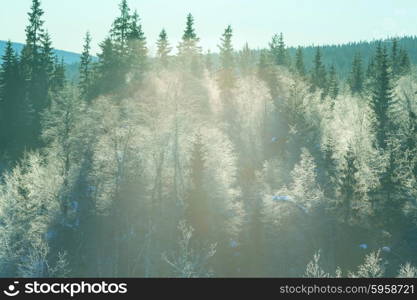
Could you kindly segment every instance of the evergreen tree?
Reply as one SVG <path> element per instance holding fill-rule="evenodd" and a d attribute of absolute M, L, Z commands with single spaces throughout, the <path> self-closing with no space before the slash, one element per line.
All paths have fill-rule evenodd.
<path fill-rule="evenodd" d="M 145 72 L 147 68 L 147 59 L 148 51 L 146 43 L 146 38 L 144 34 L 138 13 L 135 11 L 131 17 L 130 29 L 128 35 L 128 55 L 127 59 L 128 63 L 128 68 L 133 74 L 133 79 L 136 81 L 141 81 Z"/>
<path fill-rule="evenodd" d="M 271 96 L 271 97 L 275 102 L 278 95 L 278 89 L 277 91 L 278 83 L 276 71 L 270 55 L 268 51 L 264 50 L 262 51 L 261 51 L 259 60 L 257 68 L 257 74 L 260 79 L 265 82 L 270 92 Z"/>
<path fill-rule="evenodd" d="M 12 43 L 9 40 L 6 45 L 5 52 L 2 58 L 2 62 L 0 70 L 0 140 L 2 141 L 0 144 L 0 154 L 4 151 L 9 151 L 13 154 L 16 150 L 16 142 L 19 138 L 20 134 L 19 129 L 21 119 L 21 115 L 20 115 L 22 107 L 21 102 L 23 97 L 22 90 L 22 86 L 23 82 L 19 70 L 19 63 L 17 55 L 13 49 Z"/>
<path fill-rule="evenodd" d="M 168 65 L 168 61 L 169 55 L 172 49 L 169 44 L 167 34 L 165 29 L 162 29 L 162 30 L 159 35 L 159 38 L 157 42 L 157 57 L 158 57 L 160 61 L 162 66 L 166 68 Z"/>
<path fill-rule="evenodd" d="M 314 91 L 318 89 L 322 90 L 322 97 L 324 97 L 327 93 L 326 89 L 327 85 L 327 76 L 326 69 L 323 63 L 322 62 L 322 57 L 321 52 L 319 47 L 316 48 L 316 53 L 315 55 L 313 68 L 311 74 L 311 79 L 312 91 Z"/>
<path fill-rule="evenodd" d="M 96 72 L 98 76 L 97 80 L 95 83 L 95 88 L 94 95 L 102 94 L 106 94 L 114 91 L 121 86 L 124 80 L 124 71 L 126 70 L 121 70 L 120 65 L 120 60 L 115 49 L 112 41 L 110 38 L 106 38 L 100 45 L 101 51 L 98 55 L 99 59 Z"/>
<path fill-rule="evenodd" d="M 299 76 L 304 77 L 306 74 L 302 47 L 298 47 L 296 53 L 296 60 L 295 64 L 296 72 Z"/>
<path fill-rule="evenodd" d="M 234 88 L 236 81 L 234 71 L 235 63 L 234 56 L 234 52 L 231 39 L 233 34 L 230 24 L 225 30 L 222 36 L 221 41 L 221 45 L 219 46 L 220 52 L 221 70 L 219 73 L 218 81 L 220 89 L 224 95 L 230 94 L 230 90 Z"/>
<path fill-rule="evenodd" d="M 329 72 L 329 78 L 328 83 L 329 81 L 328 91 L 328 95 L 329 95 L 331 99 L 336 99 L 339 93 L 339 90 L 337 76 L 336 71 L 334 65 L 332 65 Z"/>
<path fill-rule="evenodd" d="M 110 32 L 114 46 L 114 50 L 123 57 L 127 57 L 128 53 L 128 43 L 129 33 L 131 21 L 130 9 L 128 5 L 127 0 L 122 0 L 119 6 L 120 15 L 114 21 Z"/>
<path fill-rule="evenodd" d="M 214 68 L 213 64 L 212 55 L 210 49 L 209 49 L 206 54 L 205 57 L 205 66 L 207 70 L 209 73 L 209 75 L 212 75 L 213 71 L 213 66 Z"/>
<path fill-rule="evenodd" d="M 205 168 L 204 149 L 201 141 L 201 137 L 197 136 L 192 153 L 191 164 L 191 187 L 185 200 L 186 202 L 186 210 L 185 212 L 187 223 L 190 224 L 195 231 L 195 237 L 200 241 L 205 241 L 209 239 L 209 207 L 207 191 L 205 189 L 205 185 L 204 172 Z"/>
<path fill-rule="evenodd" d="M 395 37 L 392 41 L 391 55 L 390 62 L 391 62 L 392 74 L 395 76 L 399 74 L 400 62 L 400 57 L 399 52 L 398 41 Z"/>
<path fill-rule="evenodd" d="M 64 89 L 66 83 L 65 72 L 65 65 L 64 60 L 62 57 L 60 62 L 58 58 L 56 55 L 55 60 L 53 72 L 51 79 L 50 89 L 53 94 L 53 95 L 57 95 L 58 93 Z"/>
<path fill-rule="evenodd" d="M 190 12 L 187 16 L 186 24 L 186 28 L 182 37 L 183 41 L 196 40 L 198 40 L 198 38 L 195 32 L 194 25 L 194 19 L 191 13 Z"/>
<path fill-rule="evenodd" d="M 388 110 L 393 101 L 393 88 L 391 82 L 391 76 L 389 68 L 389 60 L 386 48 L 379 43 L 377 47 L 375 62 L 375 76 L 372 83 L 373 84 L 372 91 L 372 104 L 378 124 L 377 140 L 380 147 L 385 148 L 387 134 L 389 130 Z"/>
<path fill-rule="evenodd" d="M 401 48 L 399 55 L 399 75 L 402 75 L 409 74 L 411 70 L 411 65 L 410 61 L 409 56 L 406 50 L 402 49 Z"/>
<path fill-rule="evenodd" d="M 81 55 L 80 61 L 79 74 L 80 74 L 79 85 L 80 95 L 85 99 L 89 99 L 90 94 L 90 90 L 92 82 L 92 57 L 90 53 L 91 49 L 91 36 L 89 32 L 87 32 L 84 41 L 83 51 Z"/>
<path fill-rule="evenodd" d="M 200 76 L 202 70 L 201 61 L 201 49 L 198 45 L 199 39 L 195 33 L 194 24 L 194 20 L 193 15 L 189 14 L 187 15 L 186 26 L 182 39 L 178 47 L 178 55 L 180 60 L 184 66 L 184 69 L 189 71 L 196 76 Z"/>
<path fill-rule="evenodd" d="M 40 0 L 33 0 L 31 10 L 28 14 L 29 18 L 29 24 L 26 28 L 26 43 L 22 51 L 21 58 L 21 65 L 22 71 L 25 81 L 25 91 L 24 108 L 25 112 L 21 112 L 28 117 L 27 124 L 27 136 L 26 143 L 28 148 L 40 146 L 41 115 L 49 103 L 48 95 L 50 87 L 51 78 L 53 74 L 54 66 L 54 60 L 53 51 L 49 34 L 43 28 L 44 21 L 41 19 L 44 13 L 40 6 Z"/>
<path fill-rule="evenodd" d="M 250 48 L 248 43 L 246 42 L 243 48 L 240 52 L 239 57 L 239 65 L 240 71 L 243 76 L 247 76 L 251 74 L 252 73 L 254 69 L 255 59 L 253 52 Z"/>
<path fill-rule="evenodd" d="M 357 175 L 358 169 L 356 165 L 356 158 L 353 150 L 350 144 L 348 150 L 344 158 L 344 167 L 341 173 L 338 188 L 340 208 L 342 215 L 343 221 L 348 224 L 350 220 L 354 215 L 352 212 L 353 203 L 359 196 L 357 189 Z"/>
<path fill-rule="evenodd" d="M 280 33 L 280 35 L 275 34 L 272 39 L 271 43 L 269 44 L 270 46 L 271 55 L 272 55 L 274 62 L 276 65 L 287 66 L 288 64 L 288 59 L 287 52 L 283 36 L 283 33 Z"/>
<path fill-rule="evenodd" d="M 352 69 L 350 75 L 348 79 L 348 83 L 352 94 L 354 95 L 356 94 L 360 94 L 363 92 L 364 84 L 364 77 L 362 67 L 362 59 L 360 53 L 356 53 L 353 60 L 352 65 Z"/>

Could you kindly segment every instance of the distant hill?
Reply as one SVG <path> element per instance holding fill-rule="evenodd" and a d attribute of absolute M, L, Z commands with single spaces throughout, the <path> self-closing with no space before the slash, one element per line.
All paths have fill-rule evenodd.
<path fill-rule="evenodd" d="M 59 59 L 63 58 L 66 65 L 67 64 L 71 64 L 78 63 L 80 59 L 80 54 L 75 53 L 61 50 L 54 50 L 54 52 L 58 57 Z M 0 60 L 1 62 L 1 57 L 3 54 L 5 50 L 6 44 L 8 42 L 0 40 Z M 20 43 L 12 43 L 14 48 L 19 54 L 22 49 L 24 45 Z"/>

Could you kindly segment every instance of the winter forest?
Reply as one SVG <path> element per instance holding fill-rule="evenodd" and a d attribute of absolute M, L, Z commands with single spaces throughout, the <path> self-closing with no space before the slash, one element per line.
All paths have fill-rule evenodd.
<path fill-rule="evenodd" d="M 54 55 L 52 39 L 43 18 L 47 12 L 39 0 L 33 0 L 27 16 L 26 41 L 22 51 L 16 52 L 9 41 L 1 60 L 0 77 L 0 277 L 417 277 L 417 71 L 409 49 L 402 47 L 397 38 L 376 41 L 369 59 L 356 52 L 345 74 L 336 68 L 337 62 L 327 64 L 321 47 L 316 47 L 311 61 L 307 60 L 302 46 L 291 52 L 282 33 L 277 33 L 263 49 L 252 49 L 247 43 L 241 50 L 234 47 L 232 27 L 226 25 L 218 40 L 219 47 L 212 52 L 202 49 L 193 14 L 184 17 L 184 31 L 179 45 L 170 41 L 168 28 L 161 30 L 154 54 L 150 54 L 140 15 L 124 0 L 120 1 L 118 18 L 109 21 L 111 28 L 107 38 L 98 42 L 101 50 L 97 57 L 91 50 L 94 37 L 86 33 L 76 79 L 67 77 L 66 64 Z"/>

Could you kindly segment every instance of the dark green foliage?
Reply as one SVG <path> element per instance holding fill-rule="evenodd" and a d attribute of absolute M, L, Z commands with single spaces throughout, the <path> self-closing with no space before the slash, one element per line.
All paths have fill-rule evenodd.
<path fill-rule="evenodd" d="M 187 15 L 186 26 L 182 39 L 178 47 L 178 58 L 180 62 L 184 67 L 184 69 L 188 70 L 193 76 L 197 77 L 201 77 L 202 73 L 201 49 L 198 45 L 199 39 L 195 31 L 194 26 L 194 20 L 193 15 L 189 14 Z"/>
<path fill-rule="evenodd" d="M 328 94 L 331 99 L 336 99 L 339 93 L 339 87 L 337 75 L 334 65 L 333 64 L 330 68 L 329 74 L 328 85 Z"/>
<path fill-rule="evenodd" d="M 169 55 L 172 49 L 169 44 L 167 34 L 165 29 L 162 29 L 162 30 L 159 35 L 159 38 L 157 42 L 157 56 L 159 59 L 162 66 L 166 68 L 168 64 Z"/>
<path fill-rule="evenodd" d="M 296 53 L 295 63 L 295 67 L 296 71 L 299 76 L 303 77 L 306 75 L 306 71 L 304 62 L 304 58 L 303 51 L 302 47 L 298 47 Z"/>
<path fill-rule="evenodd" d="M 353 95 L 358 94 L 360 95 L 363 91 L 364 87 L 364 78 L 362 62 L 362 58 L 360 54 L 361 53 L 356 53 L 354 59 L 352 63 L 352 69 L 348 79 L 348 85 L 349 83 L 350 90 Z"/>
<path fill-rule="evenodd" d="M 386 145 L 386 139 L 389 129 L 388 110 L 393 100 L 393 89 L 391 81 L 391 76 L 389 66 L 389 60 L 386 48 L 380 44 L 379 44 L 376 51 L 374 71 L 375 73 L 372 83 L 372 104 L 378 124 L 378 131 L 377 135 L 378 145 L 384 149 Z"/>
<path fill-rule="evenodd" d="M 261 52 L 257 68 L 257 73 L 259 78 L 264 81 L 269 89 L 272 99 L 276 99 L 278 95 L 277 84 L 277 79 L 276 70 L 274 67 L 274 65 L 270 55 L 268 51 L 265 50 Z"/>
<path fill-rule="evenodd" d="M 146 38 L 144 34 L 138 13 L 135 11 L 131 17 L 130 29 L 128 33 L 128 46 L 127 67 L 128 71 L 130 69 L 132 80 L 138 83 L 140 83 L 147 68 L 147 60 L 148 50 L 146 44 Z"/>
<path fill-rule="evenodd" d="M 283 36 L 283 33 L 280 33 L 280 35 L 275 34 L 272 39 L 271 43 L 269 44 L 270 48 L 271 55 L 275 64 L 278 65 L 285 66 L 289 66 L 287 50 L 285 44 Z"/>
<path fill-rule="evenodd" d="M 323 97 L 327 94 L 326 90 L 328 86 L 327 75 L 326 69 L 323 63 L 322 62 L 322 56 L 321 51 L 319 47 L 317 47 L 316 52 L 316 54 L 314 60 L 314 65 L 310 75 L 311 88 L 312 92 L 318 89 L 322 91 L 322 95 Z"/>
<path fill-rule="evenodd" d="M 110 37 L 106 38 L 100 45 L 101 51 L 99 55 L 99 60 L 96 72 L 97 76 L 94 89 L 94 95 L 114 93 L 120 90 L 127 81 L 132 81 L 139 83 L 142 81 L 144 73 L 147 67 L 147 54 L 146 39 L 143 32 L 138 13 L 136 11 L 131 14 L 126 0 L 122 0 L 119 6 L 120 14 L 113 23 L 110 33 Z"/>
<path fill-rule="evenodd" d="M 0 134 L 0 152 L 7 151 L 17 154 L 18 147 L 21 147 L 22 140 L 18 138 L 22 136 L 22 126 L 25 120 L 22 120 L 22 115 L 24 94 L 22 91 L 23 79 L 20 70 L 19 61 L 17 55 L 13 49 L 10 40 L 7 44 L 5 53 L 2 58 L 2 63 L 0 71 L 0 125 L 1 129 Z"/>
<path fill-rule="evenodd" d="M 349 76 L 351 71 L 353 59 L 357 53 L 361 53 L 362 59 L 364 63 L 364 69 L 376 50 L 378 43 L 381 42 L 389 48 L 392 46 L 392 39 L 381 40 L 377 40 L 366 42 L 366 41 L 334 45 L 321 45 L 323 64 L 327 67 L 334 63 L 336 68 L 338 71 L 341 80 L 346 80 Z M 402 49 L 408 53 L 411 64 L 417 64 L 417 51 L 415 51 L 417 44 L 417 36 L 405 36 L 397 39 L 399 51 Z M 306 47 L 302 47 L 306 69 L 311 69 L 314 64 L 314 59 L 316 52 L 316 46 L 308 46 Z M 297 49 L 297 47 L 290 47 L 288 50 L 291 57 L 295 57 Z"/>
<path fill-rule="evenodd" d="M 89 99 L 91 91 L 90 90 L 92 85 L 93 75 L 92 57 L 90 53 L 91 49 L 91 36 L 89 32 L 87 32 L 84 41 L 83 51 L 81 55 L 80 61 L 79 72 L 79 88 L 81 96 L 85 99 Z"/>
<path fill-rule="evenodd" d="M 356 165 L 356 160 L 355 153 L 350 145 L 345 156 L 345 164 L 340 176 L 338 184 L 338 196 L 340 200 L 339 207 L 340 211 L 342 214 L 342 218 L 345 223 L 350 223 L 351 218 L 355 217 L 355 211 L 353 207 L 354 201 L 358 201 L 360 199 L 360 195 L 357 191 L 357 175 L 358 169 Z"/>
<path fill-rule="evenodd" d="M 194 25 L 194 19 L 191 13 L 190 12 L 187 16 L 186 24 L 186 28 L 184 31 L 183 38 L 182 36 L 183 41 L 198 40 L 198 38 L 195 32 Z"/>
<path fill-rule="evenodd" d="M 221 43 L 219 47 L 220 51 L 220 55 L 221 69 L 218 78 L 219 86 L 224 95 L 230 94 L 231 89 L 233 89 L 235 85 L 236 80 L 234 72 L 235 64 L 234 52 L 232 44 L 232 37 L 233 33 L 230 24 L 225 30 L 223 34 L 221 39 Z"/>
<path fill-rule="evenodd" d="M 190 224 L 195 231 L 195 237 L 200 241 L 206 241 L 210 239 L 210 228 L 209 226 L 210 222 L 208 196 L 204 184 L 205 180 L 204 175 L 205 166 L 204 151 L 204 147 L 201 141 L 201 137 L 197 136 L 194 145 L 191 161 L 191 187 L 186 198 L 186 212 L 185 212 L 187 223 Z"/>

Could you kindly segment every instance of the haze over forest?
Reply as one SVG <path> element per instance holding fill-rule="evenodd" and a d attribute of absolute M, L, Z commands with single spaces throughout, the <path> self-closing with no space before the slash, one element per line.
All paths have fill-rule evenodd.
<path fill-rule="evenodd" d="M 334 46 L 287 47 L 285 34 L 278 31 L 264 47 L 253 49 L 247 42 L 242 49 L 234 45 L 234 28 L 228 24 L 218 39 L 218 49 L 209 52 L 201 47 L 201 40 L 193 14 L 184 15 L 184 30 L 180 42 L 175 44 L 170 40 L 170 28 L 161 29 L 156 45 L 150 45 L 144 32 L 140 13 L 130 8 L 128 1 L 120 0 L 117 18 L 108 21 L 111 28 L 106 38 L 99 42 L 99 54 L 92 53 L 93 36 L 87 31 L 80 54 L 53 50 L 53 39 L 44 20 L 49 10 L 38 0 L 33 0 L 27 16 L 26 41 L 22 46 L 7 41 L 2 52 L 0 75 L 0 277 L 417 277 L 417 263 L 417 40 L 415 36 L 403 36 Z M 150 46 L 157 50 L 151 55 Z"/>

